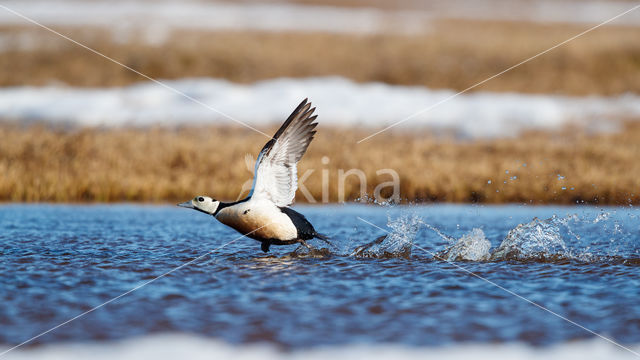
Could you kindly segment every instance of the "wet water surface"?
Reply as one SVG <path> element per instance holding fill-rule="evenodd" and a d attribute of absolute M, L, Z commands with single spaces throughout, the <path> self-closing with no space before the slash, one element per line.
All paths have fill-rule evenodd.
<path fill-rule="evenodd" d="M 595 336 L 460 269 L 464 268 L 588 328 L 623 343 L 640 343 L 640 213 L 633 208 L 432 206 L 408 207 L 344 206 L 297 207 L 319 231 L 330 235 L 335 248 L 331 249 L 319 241 L 311 244 L 321 249 L 311 252 L 291 246 L 272 246 L 270 254 L 261 253 L 259 243 L 245 237 L 208 255 L 204 254 L 238 238 L 239 234 L 204 214 L 168 206 L 106 205 L 84 206 L 62 205 L 3 205 L 0 214 L 0 344 L 17 344 L 189 261 L 195 261 L 151 283 L 33 341 L 37 344 L 65 341 L 116 339 L 167 332 L 190 333 L 218 338 L 231 343 L 267 342 L 291 349 L 337 344 L 382 343 L 429 346 L 473 342 L 522 342 L 534 345 L 548 345 Z M 389 234 L 364 222 L 358 217 L 384 228 Z"/>

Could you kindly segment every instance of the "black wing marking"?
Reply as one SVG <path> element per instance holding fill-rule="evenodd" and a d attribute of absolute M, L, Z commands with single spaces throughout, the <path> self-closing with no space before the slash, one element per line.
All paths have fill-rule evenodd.
<path fill-rule="evenodd" d="M 288 207 L 280 207 L 280 210 L 288 216 L 292 221 L 297 230 L 298 234 L 298 239 L 307 240 L 314 238 L 318 235 L 312 224 L 307 220 L 305 216 Z"/>

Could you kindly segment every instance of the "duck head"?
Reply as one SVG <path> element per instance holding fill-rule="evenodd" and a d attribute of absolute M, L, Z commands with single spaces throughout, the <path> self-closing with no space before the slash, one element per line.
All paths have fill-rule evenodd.
<path fill-rule="evenodd" d="M 196 210 L 212 215 L 217 211 L 220 202 L 207 196 L 197 196 L 191 200 L 181 203 L 177 204 L 177 206 L 188 208 Z"/>

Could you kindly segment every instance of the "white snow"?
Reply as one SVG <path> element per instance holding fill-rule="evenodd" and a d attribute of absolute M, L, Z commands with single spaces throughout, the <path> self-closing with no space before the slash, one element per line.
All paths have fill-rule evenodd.
<path fill-rule="evenodd" d="M 127 36 L 128 31 L 143 30 L 150 42 L 161 42 L 172 29 L 219 30 L 295 31 L 308 32 L 353 33 L 372 33 L 391 32 L 408 33 L 423 32 L 427 30 L 429 17 L 424 12 L 394 11 L 389 12 L 372 8 L 344 8 L 273 3 L 267 4 L 253 4 L 249 3 L 160 0 L 151 2 L 142 0 L 125 1 L 101 0 L 84 1 L 78 0 L 4 0 L 1 5 L 45 25 L 72 26 L 96 26 L 110 29 L 117 35 Z M 24 19 L 0 7 L 0 25 L 22 25 L 29 24 Z"/>
<path fill-rule="evenodd" d="M 414 347 L 388 344 L 374 345 L 347 345 L 283 352 L 269 345 L 231 345 L 218 340 L 190 335 L 156 335 L 116 342 L 56 344 L 30 348 L 20 348 L 4 354 L 3 359 L 14 360 L 93 359 L 97 360 L 108 359 L 152 359 L 156 360 L 171 359 L 231 359 L 242 360 L 257 359 L 264 360 L 287 359 L 335 359 L 426 359 L 459 360 L 465 359 L 484 360 L 518 359 L 531 360 L 582 360 L 637 359 L 636 355 L 599 339 L 584 341 L 575 341 L 544 348 L 535 348 L 521 344 L 470 344 L 454 346 L 432 347 Z M 627 345 L 633 351 L 640 351 L 640 345 Z"/>
<path fill-rule="evenodd" d="M 217 2 L 190 0 L 4 0 L 0 5 L 0 25 L 34 25 L 10 11 L 15 12 L 48 26 L 63 26 L 78 27 L 95 26 L 111 30 L 116 39 L 126 41 L 131 34 L 142 34 L 142 38 L 151 43 L 162 43 L 173 30 L 180 29 L 205 30 L 236 30 L 318 32 L 366 34 L 375 33 L 422 33 L 430 31 L 429 23 L 434 19 L 454 18 L 589 24 L 598 24 L 630 9 L 636 4 L 632 2 L 619 0 L 538 0 L 534 1 L 518 0 L 437 0 L 420 3 L 413 2 L 410 8 L 387 10 L 370 7 L 337 7 L 283 3 Z M 640 26 L 640 11 L 632 11 L 609 24 Z"/>
<path fill-rule="evenodd" d="M 379 83 L 356 83 L 340 77 L 321 77 L 296 79 L 282 78 L 247 84 L 239 84 L 221 80 L 204 78 L 163 81 L 166 85 L 203 103 L 199 104 L 171 90 L 151 82 L 141 83 L 126 87 L 106 88 L 78 88 L 61 86 L 0 88 L 0 120 L 24 123 L 31 122 L 64 123 L 94 126 L 209 124 L 234 124 L 232 120 L 211 109 L 215 109 L 239 121 L 255 126 L 280 123 L 303 98 L 308 97 L 318 109 L 319 119 L 322 125 L 343 125 L 376 128 L 393 124 L 417 113 L 455 94 L 453 90 L 433 90 L 418 86 L 396 86 Z M 616 130 L 620 120 L 640 119 L 640 96 L 632 94 L 610 97 L 577 97 L 507 93 L 478 92 L 461 94 L 401 123 L 403 128 L 425 127 L 438 130 L 452 130 L 458 135 L 468 137 L 514 136 L 526 129 L 556 129 L 571 123 L 597 132 Z"/>

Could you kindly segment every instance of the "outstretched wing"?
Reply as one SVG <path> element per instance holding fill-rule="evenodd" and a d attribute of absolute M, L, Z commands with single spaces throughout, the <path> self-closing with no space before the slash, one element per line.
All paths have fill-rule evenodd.
<path fill-rule="evenodd" d="M 249 196 L 259 199 L 265 198 L 271 200 L 278 206 L 288 206 L 293 202 L 297 188 L 297 163 L 305 153 L 314 136 L 317 123 L 313 123 L 317 115 L 311 116 L 316 108 L 311 108 L 311 104 L 305 99 L 291 114 L 269 142 L 265 144 L 258 157 L 255 166 L 253 187 Z"/>

